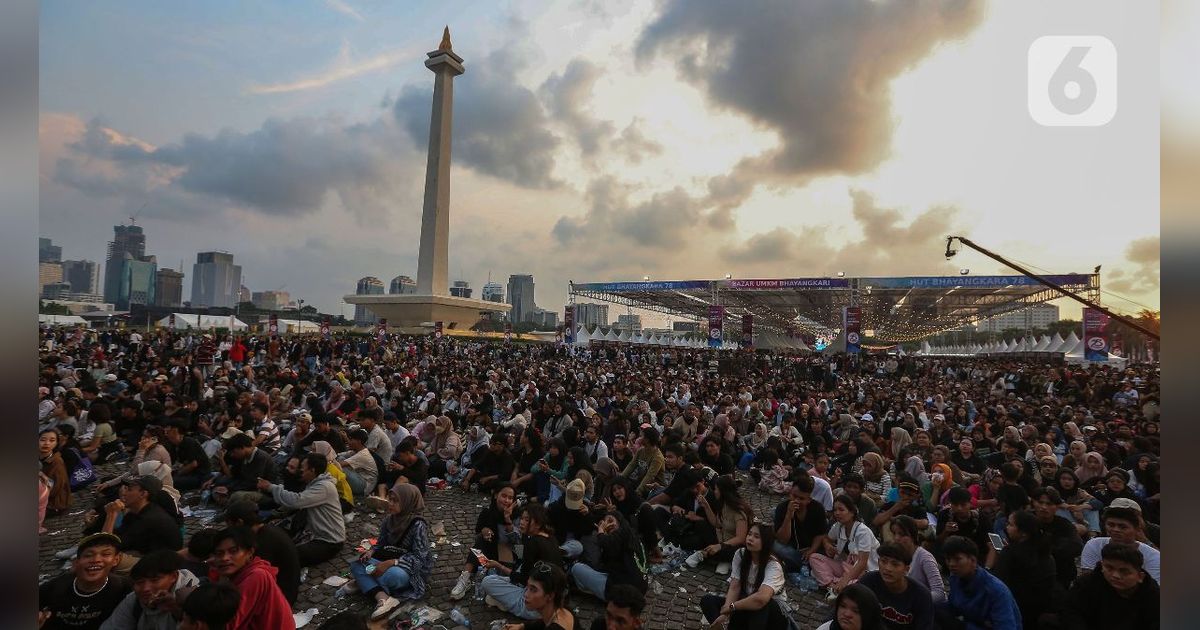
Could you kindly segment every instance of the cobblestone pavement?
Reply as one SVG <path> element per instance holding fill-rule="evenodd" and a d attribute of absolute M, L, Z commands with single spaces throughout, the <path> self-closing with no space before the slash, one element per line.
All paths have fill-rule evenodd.
<path fill-rule="evenodd" d="M 457 489 L 428 492 L 426 517 L 432 524 L 443 523 L 447 538 L 435 544 L 436 561 L 427 598 L 412 607 L 429 606 L 446 614 L 437 622 L 446 628 L 461 627 L 449 620 L 449 613 L 455 606 L 470 619 L 472 628 L 486 628 L 496 619 L 517 620 L 473 598 L 471 593 L 458 602 L 449 600 L 449 592 L 462 568 L 465 554 L 474 537 L 474 520 L 486 501 L 484 494 L 467 493 Z M 706 593 L 725 593 L 727 577 L 716 575 L 711 563 L 692 570 L 686 566 L 654 576 L 661 587 L 647 593 L 646 629 L 679 630 L 702 627 L 699 600 Z M 307 627 L 314 628 L 334 614 L 347 609 L 367 613 L 373 608 L 363 596 L 336 597 L 334 587 L 322 584 L 327 577 L 335 575 L 348 576 L 348 564 L 357 555 L 353 547 L 362 539 L 376 537 L 381 515 L 359 509 L 348 529 L 349 543 L 338 559 L 310 568 L 295 607 L 296 612 L 316 608 L 318 613 Z M 49 533 L 39 538 L 39 582 L 59 574 L 65 562 L 54 557 L 55 553 L 74 544 L 82 527 L 82 512 L 95 501 L 93 490 L 89 489 L 76 494 L 72 506 L 65 515 L 44 522 Z M 831 610 L 818 594 L 804 593 L 789 584 L 786 588 L 792 616 L 802 630 L 815 628 L 829 618 Z M 751 501 L 760 520 L 769 522 L 773 508 L 783 498 L 758 491 L 747 476 L 743 484 L 744 495 Z M 573 592 L 569 601 L 583 628 L 589 627 L 592 620 L 604 614 L 602 604 L 591 596 Z M 203 526 L 201 517 L 185 518 L 188 536 Z M 102 477 L 119 472 L 114 466 L 102 466 L 98 470 Z"/>

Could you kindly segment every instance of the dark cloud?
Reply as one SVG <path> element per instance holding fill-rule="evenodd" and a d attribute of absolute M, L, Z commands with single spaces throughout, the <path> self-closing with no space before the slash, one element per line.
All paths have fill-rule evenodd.
<path fill-rule="evenodd" d="M 555 74 L 546 80 L 540 90 L 552 116 L 564 123 L 574 134 L 585 157 L 594 156 L 608 139 L 614 135 L 615 127 L 610 121 L 597 120 L 585 112 L 596 80 L 601 76 L 600 68 L 585 60 L 577 58 L 571 61 L 561 74 Z"/>
<path fill-rule="evenodd" d="M 745 161 L 729 174 L 712 182 L 711 191 L 718 206 L 717 224 L 728 223 L 728 209 L 744 200 L 755 184 L 770 178 L 798 184 L 820 175 L 867 173 L 888 156 L 892 132 L 890 81 L 929 54 L 941 42 L 966 35 L 981 19 L 985 3 L 973 0 L 813 0 L 800 3 L 781 1 L 755 4 L 752 9 L 743 4 L 718 0 L 672 0 L 643 32 L 637 46 L 637 58 L 673 57 L 683 78 L 702 87 L 713 103 L 745 115 L 761 126 L 777 131 L 782 144 L 778 150 Z"/>
<path fill-rule="evenodd" d="M 641 130 L 642 121 L 636 118 L 622 131 L 620 135 L 613 143 L 613 148 L 618 154 L 634 164 L 640 163 L 646 157 L 658 155 L 664 151 L 662 145 L 646 137 Z"/>
<path fill-rule="evenodd" d="M 452 134 L 452 156 L 456 163 L 527 188 L 554 188 L 562 184 L 553 177 L 554 153 L 560 140 L 547 130 L 549 118 L 534 92 L 516 83 L 515 72 L 522 64 L 510 58 L 510 53 L 501 50 L 475 65 L 467 64 L 467 73 L 455 79 L 454 128 Z M 423 153 L 428 146 L 432 84 L 432 78 L 427 87 L 406 86 L 397 96 L 393 110 L 395 118 L 409 133 L 416 148 Z"/>
<path fill-rule="evenodd" d="M 1125 251 L 1125 258 L 1131 264 L 1127 267 L 1115 269 L 1106 273 L 1103 279 L 1103 287 L 1120 293 L 1135 294 L 1158 291 L 1160 284 L 1161 267 L 1160 262 L 1160 236 L 1151 236 L 1135 240 L 1128 245 Z"/>
<path fill-rule="evenodd" d="M 593 242 L 597 237 L 610 245 L 615 245 L 612 239 L 639 247 L 675 247 L 684 243 L 700 216 L 698 202 L 679 187 L 654 194 L 648 199 L 639 203 L 631 200 L 632 189 L 608 175 L 592 181 L 586 193 L 588 208 L 583 218 L 561 217 L 552 229 L 552 233 L 560 244 L 566 245 L 583 238 Z"/>

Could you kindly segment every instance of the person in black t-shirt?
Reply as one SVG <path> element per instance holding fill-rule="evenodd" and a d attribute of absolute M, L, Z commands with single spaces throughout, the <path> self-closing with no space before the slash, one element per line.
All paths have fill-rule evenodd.
<path fill-rule="evenodd" d="M 948 506 L 938 511 L 935 543 L 932 551 L 941 564 L 945 562 L 940 548 L 948 536 L 961 536 L 973 541 L 980 550 L 987 550 L 988 540 L 987 534 L 990 530 L 990 523 L 983 523 L 977 510 L 971 508 L 972 497 L 969 491 L 964 488 L 955 486 L 948 491 Z M 977 559 L 982 563 L 985 555 L 982 551 Z"/>
<path fill-rule="evenodd" d="M 230 526 L 247 526 L 254 532 L 256 540 L 255 555 L 265 560 L 278 569 L 276 581 L 290 605 L 294 605 L 298 595 L 301 569 L 298 551 L 291 537 L 282 529 L 274 525 L 263 523 L 256 504 L 248 501 L 240 500 L 229 504 L 225 514 L 226 523 Z"/>
<path fill-rule="evenodd" d="M 211 461 L 199 443 L 191 437 L 186 437 L 183 420 L 176 420 L 167 424 L 165 430 L 166 446 L 171 455 L 173 467 L 172 474 L 173 485 L 180 492 L 186 492 L 199 488 L 201 484 L 209 478 L 211 470 Z"/>
<path fill-rule="evenodd" d="M 867 572 L 858 583 L 870 589 L 880 602 L 884 627 L 890 630 L 931 630 L 935 628 L 933 603 L 929 590 L 917 581 L 908 579 L 908 572 L 912 557 L 897 543 L 884 543 L 878 548 L 879 570 Z"/>
<path fill-rule="evenodd" d="M 997 493 L 997 498 L 1000 504 L 1002 513 L 993 525 L 992 532 L 1002 535 L 1007 522 L 1007 516 L 1015 511 L 1024 509 L 1029 503 L 1029 495 L 1020 482 L 1021 478 L 1022 466 L 1013 462 L 1005 462 L 1000 468 L 1003 483 Z"/>
<path fill-rule="evenodd" d="M 811 551 L 829 529 L 825 514 L 821 506 L 812 504 L 812 494 L 815 484 L 811 476 L 803 471 L 797 471 L 793 477 L 788 499 L 778 504 L 774 511 L 775 542 L 772 549 L 783 565 L 785 571 L 800 571 L 805 564 Z"/>
<path fill-rule="evenodd" d="M 645 598 L 642 592 L 630 584 L 617 584 L 609 588 L 604 616 L 596 618 L 591 625 L 590 630 L 637 630 L 643 626 L 641 615 L 645 607 Z"/>
<path fill-rule="evenodd" d="M 85 532 L 101 531 L 116 535 L 123 541 L 121 545 L 122 555 L 115 572 L 126 576 L 142 555 L 162 549 L 177 551 L 183 547 L 182 535 L 178 522 L 159 505 L 150 499 L 153 494 L 162 491 L 162 482 L 151 474 L 126 480 L 120 488 L 120 498 L 107 504 L 105 508 L 105 517 L 102 523 L 98 517 L 85 528 Z M 122 513 L 120 525 L 115 524 Z"/>
<path fill-rule="evenodd" d="M 121 538 L 112 534 L 103 532 L 84 537 L 78 545 L 77 555 L 72 564 L 72 570 L 46 582 L 39 587 L 39 629 L 44 630 L 97 630 L 132 589 L 129 579 L 111 574 L 121 560 Z"/>

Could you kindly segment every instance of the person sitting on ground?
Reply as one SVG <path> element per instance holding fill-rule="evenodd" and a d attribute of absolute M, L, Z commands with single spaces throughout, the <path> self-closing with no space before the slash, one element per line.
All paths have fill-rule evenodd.
<path fill-rule="evenodd" d="M 1020 630 L 1022 626 L 1021 613 L 1010 591 L 1004 583 L 978 564 L 979 551 L 973 541 L 960 536 L 950 536 L 943 546 L 950 572 L 949 598 L 946 603 L 934 609 L 938 625 L 944 630 L 973 630 L 987 628 L 994 630 Z"/>
<path fill-rule="evenodd" d="M 378 479 L 378 469 L 374 458 L 366 446 L 367 432 L 361 429 L 355 429 L 346 434 L 350 449 L 338 455 L 338 462 L 346 477 L 355 498 L 366 496 L 369 490 L 376 487 Z"/>
<path fill-rule="evenodd" d="M 637 533 L 620 512 L 612 511 L 604 514 L 596 525 L 596 533 L 584 541 L 585 548 L 593 546 L 599 551 L 594 558 L 581 559 L 572 566 L 569 572 L 579 589 L 605 602 L 609 590 L 617 585 L 626 584 L 631 585 L 642 591 L 646 590 L 647 584 L 643 571 L 646 564 L 646 557 Z"/>
<path fill-rule="evenodd" d="M 942 508 L 937 514 L 936 534 L 932 548 L 935 556 L 944 562 L 944 555 L 941 548 L 948 537 L 957 535 L 970 539 L 981 549 L 985 549 L 988 542 L 987 535 L 991 530 L 990 524 L 983 523 L 978 511 L 972 508 L 972 497 L 969 490 L 961 487 L 950 488 L 948 495 L 947 506 Z"/>
<path fill-rule="evenodd" d="M 1102 522 L 1107 536 L 1091 538 L 1084 546 L 1080 558 L 1080 572 L 1085 574 L 1094 570 L 1099 562 L 1102 548 L 1113 542 L 1137 546 L 1144 559 L 1142 569 L 1161 586 L 1160 560 L 1160 550 L 1138 540 L 1142 532 L 1142 519 L 1138 510 L 1117 505 L 1106 508 L 1102 515 Z"/>
<path fill-rule="evenodd" d="M 277 570 L 267 562 L 255 555 L 255 534 L 247 527 L 229 527 L 219 532 L 216 537 L 212 561 L 213 570 L 222 582 L 231 584 L 238 589 L 240 596 L 239 608 L 233 620 L 227 624 L 228 630 L 260 630 L 264 629 L 295 630 L 295 622 L 286 599 L 276 583 Z"/>
<path fill-rule="evenodd" d="M 52 427 L 40 431 L 38 443 L 41 472 L 50 480 L 49 499 L 47 506 L 47 515 L 53 517 L 61 514 L 69 508 L 72 500 L 72 496 L 68 473 L 61 452 L 63 443 L 62 434 L 56 429 Z"/>
<path fill-rule="evenodd" d="M 218 451 L 217 457 L 220 473 L 217 477 L 207 481 L 200 487 L 213 489 L 213 495 L 221 502 L 224 495 L 225 502 L 241 499 L 250 500 L 257 503 L 263 498 L 257 488 L 257 480 L 261 478 L 273 481 L 277 481 L 277 472 L 272 460 L 268 453 L 254 446 L 251 437 L 243 433 L 236 433 L 226 440 L 222 451 Z"/>
<path fill-rule="evenodd" d="M 1050 551 L 1049 541 L 1042 536 L 1037 517 L 1031 511 L 1019 510 L 1010 514 L 1006 528 L 1006 543 L 1001 550 L 990 545 L 986 565 L 993 575 L 1007 585 L 1020 610 L 1023 626 L 1028 630 L 1038 630 L 1044 616 L 1054 614 L 1062 600 L 1061 586 L 1056 582 L 1056 566 Z"/>
<path fill-rule="evenodd" d="M 477 549 L 482 552 L 484 558 L 493 558 L 504 563 L 504 556 L 508 557 L 511 565 L 512 552 L 510 540 L 516 533 L 515 522 L 513 516 L 516 501 L 515 490 L 509 484 L 503 484 L 495 488 L 490 505 L 479 513 L 475 526 L 476 537 L 472 549 L 467 550 L 464 568 L 450 594 L 452 600 L 462 599 L 469 587 L 472 574 L 482 566 L 479 557 L 473 552 Z M 501 546 L 505 548 L 506 554 L 501 554 Z"/>
<path fill-rule="evenodd" d="M 700 549 L 687 558 L 686 563 L 694 569 L 702 562 L 709 560 L 717 562 L 716 572 L 720 575 L 727 575 L 731 569 L 731 560 L 735 551 L 745 543 L 745 538 L 750 522 L 754 520 L 753 508 L 740 494 L 732 475 L 716 476 L 713 491 L 714 506 L 702 495 L 697 497 L 697 502 L 702 510 L 706 520 L 695 524 L 701 532 L 701 540 L 708 545 Z"/>
<path fill-rule="evenodd" d="M 722 444 L 722 440 L 714 435 L 710 435 L 704 439 L 701 445 L 700 457 L 702 462 L 707 466 L 713 469 L 720 475 L 731 475 L 734 473 L 735 465 L 729 454 L 723 452 Z"/>
<path fill-rule="evenodd" d="M 829 528 L 823 508 L 818 504 L 812 503 L 812 492 L 814 488 L 813 477 L 803 470 L 793 474 L 788 499 L 778 504 L 774 511 L 775 542 L 772 551 L 788 572 L 798 572 L 807 564 L 810 553 L 823 546 L 823 539 Z"/>
<path fill-rule="evenodd" d="M 925 530 L 929 524 L 927 507 L 923 500 L 919 484 L 905 473 L 900 473 L 898 480 L 895 499 L 889 499 L 881 506 L 880 510 L 871 523 L 872 530 L 880 532 L 883 541 L 889 542 L 891 533 L 887 525 L 890 520 L 896 516 L 903 514 L 912 518 L 916 524 L 919 530 Z"/>
<path fill-rule="evenodd" d="M 275 525 L 263 523 L 257 505 L 245 500 L 231 503 L 225 511 L 225 521 L 228 526 L 249 527 L 255 534 L 256 555 L 271 564 L 278 570 L 277 582 L 289 605 L 294 605 L 298 596 L 301 569 L 299 555 L 295 544 L 284 530 Z"/>
<path fill-rule="evenodd" d="M 479 489 L 489 492 L 500 485 L 506 485 L 512 476 L 516 462 L 506 447 L 505 437 L 501 435 L 491 435 L 486 448 L 483 452 L 477 452 L 473 460 L 473 466 L 466 474 L 461 484 L 464 490 L 470 488 L 471 484 L 478 484 Z"/>
<path fill-rule="evenodd" d="M 1068 589 L 1077 575 L 1075 561 L 1080 555 L 1084 544 L 1071 521 L 1057 513 L 1058 507 L 1063 503 L 1056 489 L 1052 487 L 1044 487 L 1034 491 L 1031 496 L 1033 509 L 1042 537 L 1049 542 L 1052 555 L 1055 559 L 1057 580 L 1063 589 Z"/>
<path fill-rule="evenodd" d="M 392 461 L 386 463 L 384 471 L 380 477 L 380 482 L 372 496 L 367 497 L 365 502 L 368 507 L 380 512 L 386 510 L 387 499 L 386 495 L 391 486 L 385 485 L 389 482 L 393 485 L 400 482 L 409 483 L 415 486 L 423 493 L 429 474 L 427 461 L 421 457 L 421 452 L 417 449 L 418 439 L 414 436 L 409 436 L 400 442 L 393 455 Z"/>
<path fill-rule="evenodd" d="M 818 627 L 817 630 L 885 630 L 880 603 L 873 592 L 866 587 L 858 584 L 851 584 L 839 593 L 832 606 L 834 613 L 834 618 Z"/>
<path fill-rule="evenodd" d="M 895 542 L 881 544 L 877 552 L 879 559 L 879 570 L 868 572 L 857 582 L 873 591 L 880 603 L 885 627 L 889 630 L 934 630 L 934 606 L 930 592 L 925 586 L 908 577 L 912 560 L 910 553 L 901 545 Z"/>
<path fill-rule="evenodd" d="M 608 594 L 604 616 L 594 619 L 589 630 L 637 630 L 643 627 L 644 622 L 641 616 L 645 608 L 646 600 L 642 591 L 629 584 L 618 584 L 608 589 Z"/>
<path fill-rule="evenodd" d="M 121 539 L 116 535 L 101 532 L 84 537 L 77 545 L 77 551 L 70 570 L 39 585 L 38 604 L 39 611 L 38 626 L 41 630 L 63 630 L 70 629 L 97 630 L 131 591 L 131 583 L 127 578 L 112 574 L 122 558 Z"/>
<path fill-rule="evenodd" d="M 336 453 L 346 450 L 346 443 L 341 433 L 333 427 L 333 421 L 330 415 L 322 412 L 313 415 L 313 428 L 309 435 L 300 440 L 296 445 L 293 452 L 298 452 L 310 449 L 313 442 L 324 441 L 329 443 Z"/>
<path fill-rule="evenodd" d="M 384 617 L 401 604 L 401 599 L 418 600 L 424 597 L 433 564 L 428 525 L 423 516 L 425 499 L 412 484 L 398 483 L 389 494 L 389 513 L 382 523 L 376 544 L 350 563 L 350 570 L 355 579 L 353 586 L 347 585 L 349 591 L 358 591 L 375 600 L 376 606 L 371 616 L 373 620 Z"/>
<path fill-rule="evenodd" d="M 394 445 L 386 431 L 380 426 L 380 422 L 384 416 L 383 408 L 376 407 L 369 410 L 363 410 L 358 413 L 359 427 L 368 434 L 365 444 L 367 448 L 384 462 L 390 461 L 394 453 Z"/>
<path fill-rule="evenodd" d="M 662 471 L 664 464 L 662 452 L 659 447 L 660 435 L 658 431 L 652 427 L 646 427 L 642 432 L 642 446 L 636 453 L 621 474 L 637 484 L 637 491 L 640 496 L 646 496 L 652 483 L 662 484 Z"/>
<path fill-rule="evenodd" d="M 183 547 L 181 529 L 173 517 L 157 502 L 151 497 L 162 490 L 162 482 L 151 474 L 140 477 L 126 480 L 120 487 L 120 498 L 106 504 L 103 519 L 93 511 L 85 515 L 85 521 L 92 521 L 83 529 L 87 533 L 104 532 L 117 535 L 121 540 L 122 558 L 115 570 L 118 575 L 128 575 L 133 566 L 142 556 L 158 550 L 164 549 L 176 552 Z"/>
<path fill-rule="evenodd" d="M 132 569 L 130 575 L 133 592 L 127 595 L 101 626 L 99 630 L 175 630 L 178 626 L 177 616 L 180 612 L 179 595 L 199 585 L 199 579 L 189 570 L 182 568 L 182 559 L 178 553 L 166 550 L 161 550 L 145 555 Z"/>
<path fill-rule="evenodd" d="M 292 531 L 293 537 L 300 535 L 307 541 L 296 545 L 301 567 L 313 566 L 331 559 L 339 553 L 346 541 L 345 521 L 343 517 L 339 497 L 331 476 L 326 471 L 327 461 L 323 455 L 311 453 L 302 462 L 301 475 L 307 486 L 299 493 L 288 491 L 281 486 L 266 479 L 258 479 L 258 487 L 261 491 L 268 492 L 276 503 L 288 510 L 303 510 L 303 533 Z"/>
<path fill-rule="evenodd" d="M 188 492 L 199 488 L 210 476 L 212 464 L 202 446 L 194 439 L 186 435 L 186 421 L 181 419 L 169 422 L 166 426 L 164 433 L 173 464 L 171 473 L 174 487 L 180 492 Z"/>
<path fill-rule="evenodd" d="M 503 630 L 576 630 L 576 621 L 574 614 L 567 608 L 568 583 L 566 575 L 560 566 L 542 561 L 533 566 L 522 596 L 525 609 L 532 613 L 531 621 L 505 625 Z"/>
<path fill-rule="evenodd" d="M 717 627 L 724 626 L 731 630 L 773 628 L 787 628 L 789 622 L 778 601 L 786 597 L 783 567 L 771 552 L 774 541 L 774 530 L 767 524 L 755 523 L 749 526 L 744 543 L 734 554 L 727 592 L 723 596 L 709 593 L 703 596 L 700 603 L 706 621 Z"/>
<path fill-rule="evenodd" d="M 178 626 L 178 630 L 226 630 L 239 611 L 241 595 L 237 588 L 225 583 L 207 583 L 199 586 L 186 597 L 181 605 L 182 617 Z"/>
<path fill-rule="evenodd" d="M 301 413 L 296 417 L 294 426 L 284 437 L 278 450 L 275 455 L 275 462 L 282 464 L 289 457 L 301 452 L 297 445 L 312 433 L 312 414 L 306 411 Z"/>
<path fill-rule="evenodd" d="M 310 452 L 325 456 L 328 463 L 325 472 L 329 474 L 335 483 L 344 514 L 352 512 L 354 508 L 354 496 L 353 491 L 331 445 L 324 441 L 316 441 L 312 443 Z M 298 492 L 306 485 L 302 481 L 297 489 L 287 488 L 286 482 L 284 488 Z M 303 460 L 304 454 L 299 454 L 299 461 Z M 387 507 L 385 499 L 383 507 Z"/>
<path fill-rule="evenodd" d="M 813 576 L 818 584 L 829 589 L 827 598 L 833 600 L 842 589 L 854 582 L 867 571 L 878 569 L 877 550 L 879 543 L 869 527 L 859 520 L 856 502 L 848 495 L 844 494 L 834 499 L 834 520 L 823 542 L 823 548 L 809 555 L 809 561 Z"/>
<path fill-rule="evenodd" d="M 1155 630 L 1160 627 L 1160 591 L 1157 582 L 1149 578 L 1143 568 L 1144 557 L 1137 547 L 1125 543 L 1111 542 L 1100 549 L 1101 558 L 1098 569 L 1082 576 L 1072 586 L 1059 619 L 1063 630 L 1122 630 L 1132 628 Z"/>
<path fill-rule="evenodd" d="M 929 550 L 918 544 L 918 530 L 914 521 L 906 515 L 899 515 L 889 523 L 892 533 L 892 540 L 911 556 L 908 575 L 911 580 L 924 586 L 930 593 L 934 605 L 945 603 L 948 596 L 945 584 L 936 559 Z"/>
<path fill-rule="evenodd" d="M 585 485 L 582 480 L 576 479 L 566 485 L 566 490 L 561 498 L 547 505 L 547 509 L 551 522 L 555 523 L 555 532 L 556 538 L 567 559 L 574 559 L 580 556 L 583 550 L 582 539 L 593 532 L 595 519 L 585 498 Z"/>
<path fill-rule="evenodd" d="M 197 531 L 189 537 L 185 546 L 179 553 L 183 563 L 182 567 L 190 571 L 205 583 L 210 569 L 209 560 L 215 547 L 215 537 L 220 529 L 208 527 Z"/>
<path fill-rule="evenodd" d="M 431 475 L 442 478 L 446 476 L 447 467 L 458 459 L 462 449 L 462 442 L 460 436 L 455 432 L 453 421 L 447 416 L 441 415 L 434 421 L 434 436 L 424 450 L 429 461 L 429 469 Z"/>
<path fill-rule="evenodd" d="M 518 521 L 523 554 L 515 568 L 509 567 L 490 557 L 484 566 L 496 572 L 483 578 L 479 586 L 484 592 L 487 603 L 521 618 L 530 620 L 539 618 L 538 612 L 527 608 L 523 597 L 524 589 L 530 573 L 541 564 L 557 567 L 562 567 L 563 553 L 554 537 L 548 514 L 544 506 L 530 503 L 524 506 Z"/>
<path fill-rule="evenodd" d="M 872 523 L 877 513 L 878 509 L 874 501 L 865 494 L 865 481 L 859 473 L 848 473 L 843 478 L 840 493 L 848 496 L 857 506 L 860 519 L 865 523 Z M 832 504 L 825 510 L 832 515 Z"/>

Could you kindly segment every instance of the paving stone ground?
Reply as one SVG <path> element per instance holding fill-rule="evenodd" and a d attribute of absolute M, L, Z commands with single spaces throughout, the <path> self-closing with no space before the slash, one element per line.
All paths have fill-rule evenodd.
<path fill-rule="evenodd" d="M 448 595 L 462 568 L 465 553 L 474 538 L 474 521 L 487 500 L 483 494 L 447 489 L 426 494 L 427 519 L 434 524 L 442 522 L 447 540 L 435 544 L 436 560 L 427 597 L 416 606 L 427 605 L 447 614 L 439 623 L 446 628 L 458 627 L 448 619 L 449 612 L 456 607 L 471 620 L 471 628 L 487 628 L 496 619 L 517 620 L 473 598 L 471 593 L 458 602 L 451 601 Z M 699 601 L 705 593 L 725 593 L 727 577 L 717 575 L 710 563 L 692 571 L 685 566 L 654 576 L 661 586 L 661 594 L 652 588 L 647 594 L 646 629 L 682 630 L 701 627 Z M 357 556 L 354 547 L 361 539 L 376 537 L 381 516 L 360 508 L 348 529 L 348 544 L 339 558 L 309 569 L 295 606 L 297 612 L 317 607 L 318 613 L 307 627 L 316 628 L 322 621 L 343 610 L 352 610 L 366 614 L 374 606 L 363 596 L 336 597 L 335 588 L 321 583 L 331 575 L 348 575 L 349 562 Z M 73 505 L 64 516 L 46 520 L 44 526 L 50 531 L 39 539 L 39 582 L 62 573 L 64 561 L 54 558 L 55 553 L 75 544 L 82 528 L 82 512 L 96 500 L 94 490 L 87 489 L 75 495 Z M 806 630 L 817 627 L 830 617 L 831 609 L 818 594 L 802 592 L 789 584 L 786 588 L 792 616 L 800 628 Z M 769 523 L 774 506 L 783 498 L 758 491 L 747 476 L 742 486 L 744 495 L 750 500 L 760 520 Z M 603 615 L 602 603 L 588 595 L 573 592 L 568 602 L 581 622 L 579 627 L 588 628 L 593 619 Z M 186 517 L 185 522 L 189 536 L 203 526 L 200 517 Z M 116 466 L 103 466 L 98 469 L 102 476 L 120 473 Z"/>

